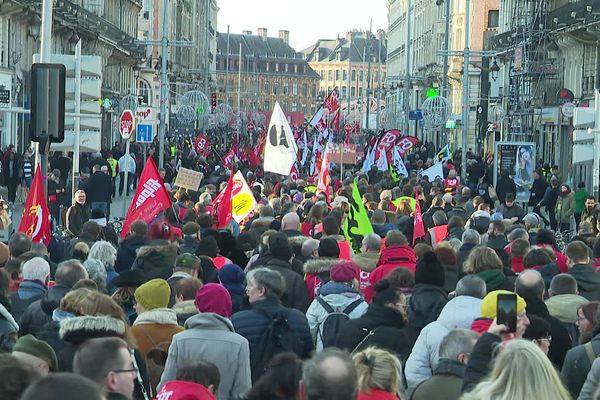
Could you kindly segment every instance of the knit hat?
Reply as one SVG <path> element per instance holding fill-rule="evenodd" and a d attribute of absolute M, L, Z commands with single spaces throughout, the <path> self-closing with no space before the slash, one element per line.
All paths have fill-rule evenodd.
<path fill-rule="evenodd" d="M 58 364 L 57 357 L 54 350 L 47 342 L 39 340 L 32 335 L 28 334 L 19 338 L 16 342 L 12 350 L 14 352 L 22 352 L 43 360 L 47 362 L 51 371 L 56 371 Z"/>
<path fill-rule="evenodd" d="M 527 223 L 534 226 L 540 225 L 540 223 L 541 219 L 537 213 L 527 213 L 523 218 L 523 222 Z"/>
<path fill-rule="evenodd" d="M 341 204 L 345 203 L 349 205 L 349 202 L 347 197 L 343 196 L 337 196 L 333 201 L 331 204 L 332 208 L 336 208 L 340 206 L 341 206 Z"/>
<path fill-rule="evenodd" d="M 332 266 L 330 273 L 330 277 L 332 281 L 339 282 L 351 282 L 355 279 L 358 279 L 359 271 L 360 270 L 357 264 L 351 261 L 341 261 Z"/>
<path fill-rule="evenodd" d="M 506 290 L 497 290 L 489 293 L 484 297 L 481 303 L 480 307 L 481 313 L 481 317 L 493 319 L 497 317 L 497 300 L 498 294 L 512 294 L 514 293 Z M 521 296 L 517 295 L 517 313 L 524 311 L 527 305 L 525 300 Z"/>
<path fill-rule="evenodd" d="M 175 268 L 185 268 L 192 269 L 195 265 L 199 266 L 200 265 L 199 258 L 196 256 L 189 253 L 184 253 L 180 255 L 176 258 L 175 264 Z"/>
<path fill-rule="evenodd" d="M 157 278 L 149 281 L 138 287 L 134 293 L 135 301 L 140 304 L 146 311 L 158 308 L 167 308 L 169 301 L 171 292 L 169 284 L 165 280 Z"/>
<path fill-rule="evenodd" d="M 502 221 L 504 219 L 503 214 L 499 212 L 496 212 L 491 215 L 491 221 Z"/>
<path fill-rule="evenodd" d="M 293 250 L 290 244 L 286 234 L 282 233 L 275 233 L 269 237 L 269 249 L 271 254 L 273 258 L 286 261 L 290 260 L 293 254 Z"/>
<path fill-rule="evenodd" d="M 340 253 L 340 249 L 337 241 L 333 238 L 322 238 L 319 242 L 318 253 L 319 257 L 323 257 L 338 258 Z"/>
<path fill-rule="evenodd" d="M 434 252 L 428 251 L 423 256 L 416 264 L 415 281 L 416 284 L 428 284 L 443 287 L 445 280 L 445 273 L 444 268 L 438 259 Z"/>
<path fill-rule="evenodd" d="M 183 225 L 182 230 L 183 235 L 190 236 L 196 235 L 199 231 L 200 227 L 197 223 L 193 222 L 187 222 L 187 223 Z"/>
<path fill-rule="evenodd" d="M 163 385 L 157 395 L 157 399 L 161 399 L 163 398 L 171 400 L 212 400 L 216 399 L 214 395 L 211 394 L 205 386 L 197 383 L 186 381 L 169 381 Z"/>
<path fill-rule="evenodd" d="M 141 270 L 137 269 L 130 269 L 122 272 L 115 278 L 111 282 L 112 287 L 137 287 L 141 285 L 145 282 L 145 278 L 144 274 Z"/>
<path fill-rule="evenodd" d="M 242 269 L 238 265 L 234 264 L 225 264 L 218 272 L 218 278 L 221 283 L 230 293 L 243 295 L 245 291 L 244 283 L 246 275 Z"/>
<path fill-rule="evenodd" d="M 56 178 L 60 178 L 61 177 L 61 173 L 59 169 L 54 169 L 52 172 L 52 173 Z"/>
<path fill-rule="evenodd" d="M 204 285 L 196 292 L 195 303 L 196 307 L 200 312 L 213 313 L 229 318 L 232 314 L 232 302 L 230 294 L 222 285 L 214 283 L 209 283 Z"/>

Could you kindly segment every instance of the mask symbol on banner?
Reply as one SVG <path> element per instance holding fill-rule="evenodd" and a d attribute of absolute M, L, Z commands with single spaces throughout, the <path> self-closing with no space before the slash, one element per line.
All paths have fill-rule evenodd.
<path fill-rule="evenodd" d="M 271 145 L 275 147 L 279 145 L 289 149 L 289 145 L 287 142 L 286 134 L 283 126 L 279 127 L 275 125 L 272 125 L 269 131 L 269 140 Z"/>

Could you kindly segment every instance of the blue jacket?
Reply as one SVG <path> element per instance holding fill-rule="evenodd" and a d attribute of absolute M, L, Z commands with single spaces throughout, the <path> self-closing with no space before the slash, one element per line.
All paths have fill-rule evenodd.
<path fill-rule="evenodd" d="M 142 236 L 133 235 L 133 236 L 128 237 L 122 241 L 117 251 L 117 256 L 114 268 L 117 272 L 121 272 L 125 270 L 131 269 L 131 268 L 136 257 L 136 252 L 139 248 L 148 244 L 148 240 L 146 237 Z"/>
<path fill-rule="evenodd" d="M 251 355 L 260 340 L 262 333 L 269 327 L 269 321 L 265 315 L 256 309 L 261 308 L 271 315 L 280 312 L 284 312 L 287 316 L 287 322 L 296 335 L 297 339 L 302 342 L 302 350 L 298 356 L 304 359 L 309 358 L 313 349 L 313 345 L 310 330 L 306 316 L 298 310 L 284 307 L 278 300 L 272 299 L 265 299 L 252 304 L 250 310 L 246 310 L 235 313 L 231 319 L 235 332 L 248 339 Z"/>
<path fill-rule="evenodd" d="M 41 282 L 36 280 L 25 280 L 20 283 L 19 288 L 17 292 L 20 299 L 25 300 L 34 297 L 40 297 L 46 294 L 47 290 L 48 290 L 46 286 Z"/>

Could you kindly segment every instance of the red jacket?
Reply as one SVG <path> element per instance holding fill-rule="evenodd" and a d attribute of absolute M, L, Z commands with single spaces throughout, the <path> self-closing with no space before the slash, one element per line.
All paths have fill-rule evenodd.
<path fill-rule="evenodd" d="M 512 262 L 511 260 L 512 266 L 512 271 L 516 273 L 524 272 L 523 271 L 524 269 L 523 258 L 524 257 L 520 257 L 512 256 Z"/>
<path fill-rule="evenodd" d="M 567 257 L 562 253 L 556 249 L 549 245 L 541 244 L 543 245 L 539 245 L 536 247 L 541 247 L 551 249 L 554 253 L 556 257 L 556 262 L 560 273 L 568 273 Z"/>
<path fill-rule="evenodd" d="M 414 275 L 416 268 L 416 257 L 413 249 L 407 245 L 396 245 L 385 248 L 382 252 L 376 267 L 369 277 L 370 286 L 365 289 L 365 299 L 370 302 L 374 294 L 374 287 L 376 283 L 388 276 L 391 271 L 397 268 L 406 268 Z"/>
<path fill-rule="evenodd" d="M 368 393 L 360 392 L 358 393 L 357 400 L 397 400 L 400 398 L 395 394 L 387 391 L 376 389 L 371 389 Z"/>

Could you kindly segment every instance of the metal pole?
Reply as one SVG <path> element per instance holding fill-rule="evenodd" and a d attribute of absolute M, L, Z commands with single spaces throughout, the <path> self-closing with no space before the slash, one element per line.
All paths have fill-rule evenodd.
<path fill-rule="evenodd" d="M 462 150 L 461 173 L 464 182 L 466 179 L 466 158 L 468 137 L 469 121 L 469 77 L 470 55 L 469 51 L 470 33 L 470 0 L 466 0 L 465 23 L 465 44 L 463 62 L 462 103 Z"/>
<path fill-rule="evenodd" d="M 346 123 L 350 123 L 350 113 L 351 93 L 351 88 L 353 87 L 354 83 L 351 78 L 352 67 L 351 66 L 351 56 L 352 38 L 352 34 L 350 34 L 350 39 L 348 45 L 348 65 L 347 88 L 347 93 L 346 91 L 347 99 L 347 108 Z"/>
<path fill-rule="evenodd" d="M 238 67 L 238 79 L 237 100 L 237 109 L 238 113 L 242 111 L 240 109 L 241 91 L 241 80 L 242 62 L 241 64 L 242 58 L 242 44 L 241 41 L 239 46 Z"/>
<path fill-rule="evenodd" d="M 369 48 L 369 53 L 367 77 L 367 91 L 366 96 L 367 94 L 366 111 L 366 118 L 365 131 L 369 129 L 370 110 L 370 106 L 371 76 L 371 50 L 372 20 L 371 18 L 370 26 L 367 38 L 367 45 Z"/>
<path fill-rule="evenodd" d="M 442 75 L 443 73 L 442 92 L 442 96 L 448 99 L 448 79 L 449 57 L 449 53 L 448 55 L 449 47 L 450 23 L 450 0 L 444 0 L 445 10 L 445 28 L 444 45 L 443 68 Z"/>
<path fill-rule="evenodd" d="M 406 76 L 404 86 L 404 96 L 403 100 L 404 116 L 404 134 L 410 134 L 410 130 L 409 111 L 410 111 L 409 96 L 411 76 L 410 44 L 411 38 L 410 24 L 411 4 L 411 0 L 407 0 L 406 5 L 406 15 L 405 26 L 406 30 L 405 34 L 406 38 L 405 45 L 406 67 Z"/>
<path fill-rule="evenodd" d="M 363 49 L 363 54 L 362 61 L 361 70 L 363 73 L 363 78 L 361 84 L 362 91 L 362 95 L 360 96 L 359 96 L 361 100 L 361 108 L 360 106 L 361 114 L 360 116 L 361 124 L 362 127 L 362 111 L 364 110 L 365 102 L 364 96 L 366 91 L 365 82 L 366 78 L 365 67 L 366 51 L 367 43 L 365 43 L 365 45 Z M 366 125 L 364 128 L 365 128 L 366 131 Z"/>
<path fill-rule="evenodd" d="M 51 58 L 52 26 L 53 22 L 53 0 L 42 0 L 41 44 L 40 61 L 42 63 L 51 63 Z M 35 148 L 36 156 L 41 169 L 44 192 L 47 193 L 48 154 L 50 146 L 49 139 L 47 139 L 36 143 Z"/>
<path fill-rule="evenodd" d="M 600 139 L 598 135 L 600 134 L 600 47 L 596 47 L 596 52 L 597 64 L 595 80 L 595 122 L 594 143 L 594 149 L 596 153 L 596 157 L 594 157 L 592 178 L 593 184 L 593 195 L 598 196 L 600 189 Z"/>
<path fill-rule="evenodd" d="M 126 138 L 126 144 L 125 155 L 126 169 L 123 176 L 124 182 L 124 195 L 125 199 L 123 199 L 122 204 L 122 213 L 123 217 L 125 217 L 127 212 L 128 201 L 126 201 L 127 196 L 127 192 L 129 191 L 128 187 L 129 183 L 128 184 L 129 165 L 130 141 L 129 137 L 127 140 Z"/>
<path fill-rule="evenodd" d="M 379 62 L 378 71 L 378 88 L 377 97 L 376 128 L 376 132 L 379 132 L 380 128 L 380 113 L 381 105 L 382 79 L 382 71 L 381 54 L 382 38 L 382 34 L 378 38 L 379 43 L 378 50 L 378 64 Z"/>
<path fill-rule="evenodd" d="M 80 173 L 79 168 L 80 137 L 81 117 L 75 117 L 74 122 L 74 126 L 75 136 L 74 143 L 72 185 L 72 198 L 74 198 L 78 187 Z M 80 38 L 75 48 L 75 93 L 74 97 L 75 103 L 75 113 L 79 114 L 81 110 L 81 50 L 82 42 Z"/>
<path fill-rule="evenodd" d="M 205 53 L 204 83 L 205 93 L 209 93 L 210 88 L 209 81 L 209 77 L 210 61 L 209 57 L 210 51 L 209 47 L 210 43 L 209 39 L 210 29 L 209 30 L 210 24 L 210 9 L 212 0 L 205 0 L 206 7 L 205 8 L 205 35 L 204 40 L 205 38 L 204 49 Z"/>
<path fill-rule="evenodd" d="M 226 98 L 225 103 L 229 104 L 229 93 L 228 89 L 229 81 L 229 69 L 230 47 L 230 27 L 228 24 L 227 29 L 227 46 L 226 57 L 227 57 L 226 61 L 225 82 L 225 87 L 224 89 Z"/>
<path fill-rule="evenodd" d="M 164 168 L 164 150 L 166 130 L 167 104 L 168 100 L 167 93 L 168 85 L 167 64 L 169 40 L 168 38 L 170 26 L 169 15 L 169 0 L 163 0 L 163 24 L 161 44 L 161 72 L 160 103 L 159 137 L 159 168 Z"/>

